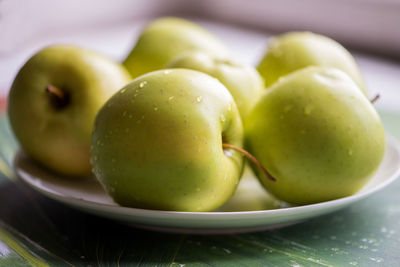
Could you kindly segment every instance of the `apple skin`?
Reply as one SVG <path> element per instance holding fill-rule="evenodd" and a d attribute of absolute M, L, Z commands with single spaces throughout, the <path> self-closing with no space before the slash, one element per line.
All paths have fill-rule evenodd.
<path fill-rule="evenodd" d="M 246 118 L 262 93 L 264 86 L 262 78 L 254 67 L 240 64 L 233 61 L 227 58 L 222 58 L 218 56 L 214 56 L 200 51 L 187 51 L 174 58 L 167 66 L 173 68 L 187 68 L 203 72 L 216 78 L 230 91 L 236 103 L 243 122 Z"/>
<path fill-rule="evenodd" d="M 239 113 L 232 97 L 226 88 L 217 80 L 203 73 L 185 69 L 172 69 L 152 72 L 137 78 L 122 89 L 109 100 L 98 113 L 92 137 L 92 159 L 95 175 L 112 198 L 121 205 L 139 208 L 182 211 L 210 211 L 222 205 L 234 192 L 241 176 L 243 161 L 242 155 L 233 150 L 224 150 L 222 146 L 223 141 L 236 146 L 242 146 L 243 131 Z"/>
<path fill-rule="evenodd" d="M 281 77 L 299 69 L 310 66 L 324 66 L 337 68 L 347 73 L 355 82 L 368 98 L 368 92 L 360 71 L 352 55 L 340 44 L 331 38 L 321 35 L 309 32 L 290 32 L 285 34 L 280 35 L 271 38 L 268 44 L 268 48 L 264 56 L 258 65 L 257 69 L 265 81 L 265 86 L 269 87 Z"/>
<path fill-rule="evenodd" d="M 180 53 L 190 50 L 198 50 L 205 51 L 211 54 L 224 55 L 228 53 L 227 49 L 216 36 L 199 25 L 183 19 L 172 17 L 164 17 L 156 20 L 147 25 L 141 34 L 136 44 L 123 63 L 134 78 L 146 73 L 164 68 L 167 63 Z"/>
<path fill-rule="evenodd" d="M 44 48 L 31 57 L 20 70 L 13 83 L 9 94 L 8 105 L 8 115 L 13 130 L 23 150 L 36 161 L 51 170 L 67 176 L 87 176 L 91 174 L 90 153 L 90 139 L 95 116 L 100 108 L 108 98 L 120 88 L 130 81 L 130 75 L 121 65 L 97 53 L 78 47 L 67 45 L 57 45 Z M 68 100 L 63 107 L 57 107 L 46 89 L 48 85 L 56 86 L 63 91 Z"/>
<path fill-rule="evenodd" d="M 309 67 L 292 73 L 284 77 L 267 90 L 253 110 L 245 124 L 245 146 L 278 181 L 270 182 L 258 169 L 254 168 L 255 173 L 266 189 L 280 199 L 293 204 L 307 204 L 336 199 L 354 194 L 368 181 L 379 165 L 383 157 L 385 149 L 385 133 L 379 116 L 372 105 L 349 76 L 338 69 L 323 67 Z"/>

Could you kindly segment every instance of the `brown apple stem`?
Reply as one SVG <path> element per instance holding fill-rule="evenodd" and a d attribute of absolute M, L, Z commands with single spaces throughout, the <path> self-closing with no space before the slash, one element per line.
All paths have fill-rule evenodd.
<path fill-rule="evenodd" d="M 46 91 L 53 95 L 61 100 L 64 99 L 65 96 L 63 91 L 56 87 L 52 85 L 48 85 L 46 88 Z"/>
<path fill-rule="evenodd" d="M 369 101 L 373 104 L 380 98 L 380 94 L 377 94 Z"/>
<path fill-rule="evenodd" d="M 48 85 L 45 89 L 49 96 L 49 99 L 51 104 L 56 110 L 60 110 L 67 107 L 70 101 L 70 95 L 65 91 L 59 88 L 52 85 Z"/>
<path fill-rule="evenodd" d="M 245 156 L 251 161 L 264 172 L 265 176 L 269 179 L 274 182 L 276 182 L 276 178 L 275 178 L 270 174 L 269 173 L 255 157 L 247 151 L 241 148 L 230 144 L 224 143 L 222 145 L 224 149 L 233 149 L 241 153 Z"/>

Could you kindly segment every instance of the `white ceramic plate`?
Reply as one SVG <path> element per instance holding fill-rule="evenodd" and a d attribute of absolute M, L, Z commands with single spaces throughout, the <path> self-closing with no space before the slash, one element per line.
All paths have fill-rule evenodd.
<path fill-rule="evenodd" d="M 35 190 L 51 198 L 86 212 L 109 218 L 140 227 L 166 231 L 183 232 L 212 233 L 240 232 L 253 231 L 290 224 L 337 210 L 362 199 L 382 189 L 396 179 L 400 174 L 400 144 L 393 138 L 388 136 L 386 154 L 377 172 L 367 185 L 354 195 L 336 200 L 310 205 L 291 207 L 276 200 L 262 189 L 250 172 L 246 172 L 236 193 L 229 202 L 217 211 L 213 212 L 181 212 L 150 210 L 122 207 L 116 204 L 105 192 L 97 181 L 93 177 L 82 180 L 63 179 L 45 171 L 30 161 L 23 153 L 19 153 L 15 160 L 16 171 L 20 178 Z"/>

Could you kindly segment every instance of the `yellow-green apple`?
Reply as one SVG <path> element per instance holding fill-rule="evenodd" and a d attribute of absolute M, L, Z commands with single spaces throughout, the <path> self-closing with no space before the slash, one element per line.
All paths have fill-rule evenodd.
<path fill-rule="evenodd" d="M 164 210 L 189 211 L 210 211 L 220 206 L 233 194 L 241 176 L 243 161 L 241 154 L 232 149 L 225 148 L 224 144 L 242 147 L 242 123 L 235 103 L 230 93 L 218 80 L 198 71 L 183 69 L 167 69 L 148 73 L 134 80 L 109 99 L 97 115 L 92 138 L 92 160 L 96 177 L 116 202 L 124 206 Z"/>
<path fill-rule="evenodd" d="M 367 89 L 359 69 L 352 55 L 340 44 L 331 38 L 321 35 L 309 32 L 290 32 L 271 38 L 266 53 L 256 68 L 264 79 L 266 87 L 269 87 L 281 77 L 296 70 L 309 66 L 324 66 L 337 68 L 347 73 L 355 82 L 367 97 Z"/>
<path fill-rule="evenodd" d="M 161 69 L 178 54 L 190 50 L 198 50 L 205 51 L 211 54 L 222 55 L 227 54 L 227 49 L 216 36 L 201 26 L 184 19 L 172 17 L 164 17 L 156 20 L 147 25 L 140 35 L 134 47 L 123 63 L 134 78 L 151 71 Z"/>
<path fill-rule="evenodd" d="M 174 58 L 166 67 L 179 68 L 186 68 L 201 71 L 218 79 L 231 93 L 238 107 L 242 120 L 244 120 L 247 116 L 260 96 L 264 88 L 263 80 L 255 68 L 251 66 L 240 64 L 226 57 L 215 56 L 201 51 L 187 51 Z"/>
<path fill-rule="evenodd" d="M 350 77 L 341 70 L 327 67 L 308 67 L 292 73 L 282 78 L 268 89 L 257 104 L 248 118 L 245 125 L 245 143 L 249 152 L 253 154 L 278 182 L 271 183 L 257 167 L 253 169 L 264 186 L 277 197 L 287 202 L 295 204 L 306 204 L 325 201 L 348 196 L 358 191 L 370 178 L 378 167 L 383 157 L 385 149 L 385 133 L 379 116 L 373 106 Z"/>
<path fill-rule="evenodd" d="M 89 50 L 69 45 L 56 45 L 44 48 L 31 57 L 22 67 L 14 80 L 9 94 L 8 107 L 8 114 L 12 128 L 23 150 L 32 158 L 42 165 L 58 173 L 70 176 L 86 176 L 91 174 L 90 154 L 90 139 L 95 116 L 100 108 L 109 97 L 124 85 L 130 81 L 130 75 L 121 65 L 103 56 Z"/>

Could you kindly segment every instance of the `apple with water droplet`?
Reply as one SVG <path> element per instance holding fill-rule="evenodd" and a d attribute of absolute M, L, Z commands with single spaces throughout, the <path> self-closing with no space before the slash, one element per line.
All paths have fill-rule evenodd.
<path fill-rule="evenodd" d="M 378 167 L 383 157 L 385 149 L 385 133 L 379 116 L 373 106 L 350 77 L 341 70 L 325 67 L 309 67 L 294 72 L 282 78 L 268 89 L 252 111 L 245 123 L 245 145 L 249 152 L 253 154 L 278 182 L 272 184 L 256 167 L 254 170 L 259 179 L 266 188 L 278 198 L 293 204 L 307 204 L 331 200 L 351 195 L 355 193 L 367 183 Z"/>
<path fill-rule="evenodd" d="M 265 81 L 266 87 L 269 87 L 281 77 L 299 69 L 310 66 L 324 66 L 337 68 L 347 73 L 354 81 L 366 96 L 368 95 L 366 86 L 359 69 L 352 55 L 340 44 L 334 40 L 328 37 L 310 32 L 291 32 L 273 37 L 269 40 L 267 51 L 257 67 L 257 69 Z"/>
<path fill-rule="evenodd" d="M 201 26 L 190 21 L 184 19 L 173 17 L 163 17 L 153 21 L 146 26 L 140 35 L 134 47 L 123 63 L 134 78 L 151 71 L 163 69 L 167 63 L 171 61 L 175 56 L 185 51 L 192 50 L 197 50 L 204 51 L 211 54 L 218 55 L 227 55 L 228 50 L 216 36 Z"/>
<path fill-rule="evenodd" d="M 212 55 L 199 51 L 187 51 L 174 58 L 167 66 L 173 68 L 186 68 L 200 71 L 210 75 L 218 79 L 231 93 L 238 107 L 242 120 L 246 120 L 245 119 L 259 98 L 264 88 L 263 80 L 257 71 L 254 67 L 238 63 L 226 57 Z"/>
<path fill-rule="evenodd" d="M 109 99 L 97 115 L 92 138 L 92 160 L 96 177 L 116 202 L 124 206 L 153 209 L 183 211 L 209 211 L 218 207 L 228 200 L 235 190 L 240 178 L 243 166 L 243 158 L 239 152 L 222 147 L 224 143 L 242 147 L 242 124 L 238 110 L 230 93 L 217 79 L 197 71 L 185 69 L 167 69 L 148 73 L 134 80 Z"/>
<path fill-rule="evenodd" d="M 90 152 L 90 139 L 95 116 L 100 108 L 108 98 L 120 88 L 130 81 L 130 75 L 123 66 L 97 53 L 79 47 L 67 45 L 56 45 L 44 48 L 31 57 L 20 70 L 13 83 L 9 94 L 8 105 L 8 114 L 12 128 L 23 150 L 37 162 L 49 169 L 64 175 L 80 177 L 91 175 Z"/>

